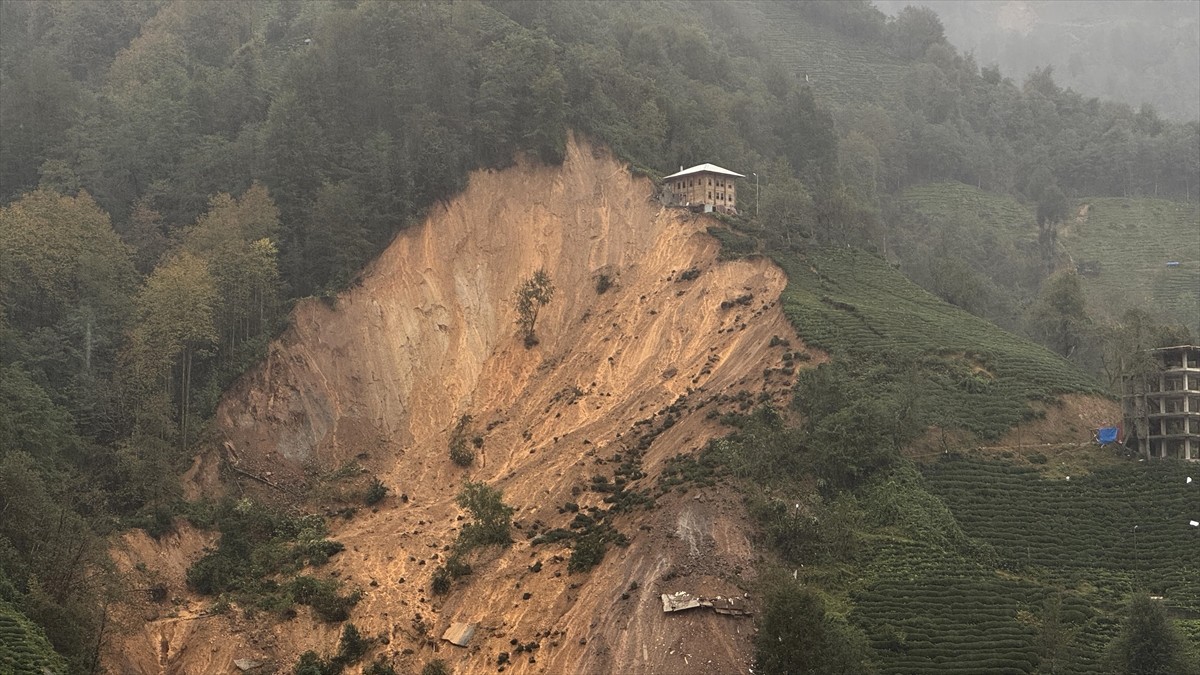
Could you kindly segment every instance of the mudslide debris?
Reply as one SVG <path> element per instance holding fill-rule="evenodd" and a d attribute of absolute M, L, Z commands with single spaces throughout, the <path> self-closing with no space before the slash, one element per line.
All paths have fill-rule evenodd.
<path fill-rule="evenodd" d="M 678 612 L 701 607 L 708 608 L 719 614 L 738 616 L 750 616 L 750 612 L 744 605 L 744 599 L 738 598 L 718 596 L 710 598 L 694 595 L 685 591 L 681 591 L 671 594 L 661 594 L 664 613 Z"/>

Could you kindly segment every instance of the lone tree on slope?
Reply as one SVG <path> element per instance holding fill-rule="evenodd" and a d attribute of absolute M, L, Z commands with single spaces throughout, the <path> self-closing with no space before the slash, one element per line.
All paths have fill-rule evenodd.
<path fill-rule="evenodd" d="M 517 292 L 517 310 L 518 314 L 517 323 L 522 332 L 526 349 L 531 348 L 538 343 L 535 333 L 535 324 L 541 307 L 549 303 L 554 293 L 555 288 L 544 268 L 540 268 L 530 277 L 523 281 Z"/>

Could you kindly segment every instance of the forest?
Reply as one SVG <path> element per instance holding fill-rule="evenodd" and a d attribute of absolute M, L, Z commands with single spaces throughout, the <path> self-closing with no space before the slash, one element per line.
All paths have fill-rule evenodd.
<path fill-rule="evenodd" d="M 733 2 L 384 2 L 116 0 L 112 2 L 8 0 L 0 4 L 0 560 L 0 613 L 38 625 L 73 672 L 95 672 L 108 603 L 122 584 L 106 557 L 105 538 L 128 527 L 163 528 L 184 509 L 178 481 L 224 389 L 262 356 L 298 298 L 336 296 L 400 232 L 464 188 L 469 170 L 509 166 L 517 155 L 561 163 L 569 130 L 603 143 L 640 173 L 658 178 L 683 165 L 711 162 L 763 177 L 761 198 L 750 183 L 740 187 L 747 228 L 770 247 L 846 244 L 882 255 L 941 298 L 1040 342 L 1101 378 L 1113 351 L 1186 336 L 1198 328 L 1134 303 L 1088 314 L 1077 277 L 1056 268 L 1056 232 L 1082 197 L 1154 197 L 1192 204 L 1200 191 L 1200 122 L 1168 120 L 1153 109 L 1086 97 L 1057 83 L 1052 68 L 1037 69 L 1021 81 L 954 49 L 932 10 L 908 7 L 889 18 L 866 1 L 811 2 L 772 9 L 899 65 L 896 92 L 865 91 L 846 101 L 823 97 L 760 35 L 749 5 Z M 913 186 L 952 181 L 1011 198 L 1034 214 L 1032 248 L 983 249 L 950 227 L 930 235 L 895 196 Z"/>

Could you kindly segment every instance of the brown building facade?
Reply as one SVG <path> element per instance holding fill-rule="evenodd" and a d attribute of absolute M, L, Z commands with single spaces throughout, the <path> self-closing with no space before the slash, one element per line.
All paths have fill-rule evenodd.
<path fill-rule="evenodd" d="M 685 169 L 664 178 L 664 184 L 670 191 L 673 204 L 711 211 L 736 214 L 736 192 L 735 179 L 745 176 L 712 164 L 705 163 Z"/>

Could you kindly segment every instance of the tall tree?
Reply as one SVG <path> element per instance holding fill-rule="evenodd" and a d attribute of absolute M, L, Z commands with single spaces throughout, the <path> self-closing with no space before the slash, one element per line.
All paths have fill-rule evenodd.
<path fill-rule="evenodd" d="M 269 329 L 277 307 L 278 283 L 277 253 L 274 242 L 279 230 L 279 212 L 263 185 L 255 184 L 238 199 L 220 193 L 211 200 L 209 211 L 184 233 L 183 249 L 206 262 L 217 289 L 216 324 L 224 355 L 231 353 L 243 342 Z"/>
<path fill-rule="evenodd" d="M 1115 672 L 1130 675 L 1189 675 L 1197 672 L 1197 663 L 1189 658 L 1187 643 L 1172 623 L 1160 601 L 1152 599 L 1147 594 L 1136 594 L 1129 603 L 1128 612 L 1120 633 L 1110 646 L 1108 655 L 1110 664 Z"/>
<path fill-rule="evenodd" d="M 189 417 L 192 407 L 192 374 L 196 355 L 218 341 L 215 317 L 218 301 L 217 285 L 203 260 L 185 251 L 161 263 L 150 276 L 136 299 L 137 320 L 130 335 L 125 353 L 125 381 L 134 406 L 135 422 L 144 426 L 162 417 L 165 408 L 174 407 L 181 446 L 186 448 Z"/>
<path fill-rule="evenodd" d="M 1086 311 L 1086 302 L 1078 275 L 1072 271 L 1064 271 L 1053 276 L 1046 281 L 1031 311 L 1032 328 L 1034 333 L 1043 344 L 1064 357 L 1072 357 L 1083 345 L 1092 322 Z"/>

